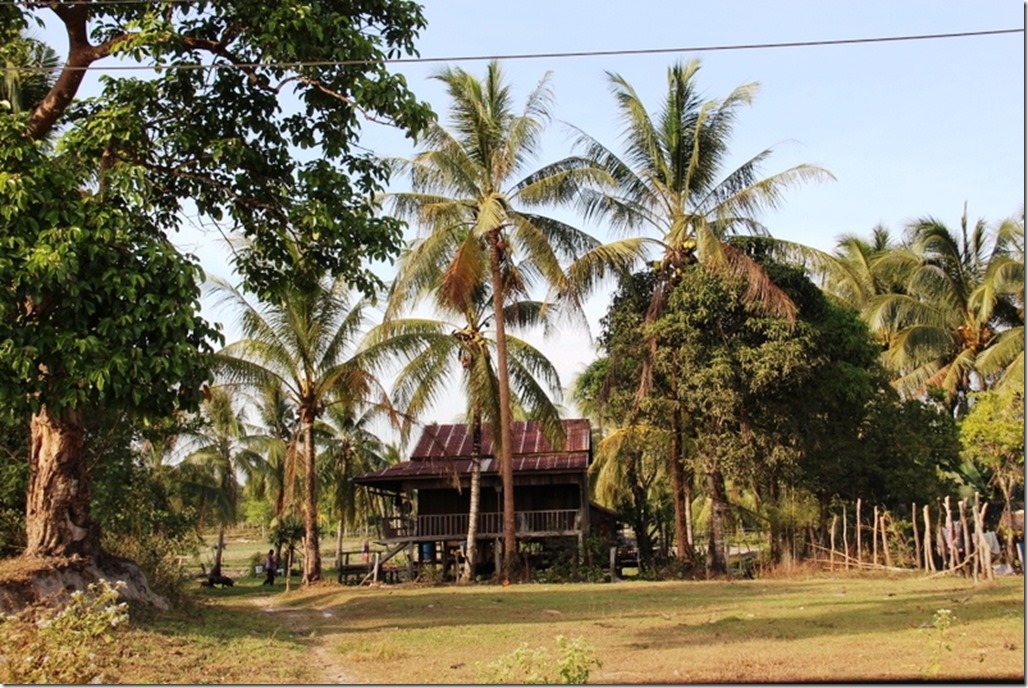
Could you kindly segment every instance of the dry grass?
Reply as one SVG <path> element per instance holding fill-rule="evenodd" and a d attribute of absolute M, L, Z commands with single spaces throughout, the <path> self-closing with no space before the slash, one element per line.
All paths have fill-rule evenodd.
<path fill-rule="evenodd" d="M 582 636 L 604 664 L 590 679 L 596 683 L 832 682 L 929 678 L 932 649 L 938 646 L 938 632 L 930 627 L 937 609 L 951 609 L 955 621 L 946 636 L 954 648 L 939 654 L 937 679 L 1024 679 L 1024 587 L 1020 577 L 979 585 L 957 578 L 928 579 L 912 575 L 884 577 L 833 577 L 737 582 L 626 583 L 615 585 L 530 585 L 509 587 L 341 589 L 333 586 L 301 591 L 279 601 L 286 609 L 307 611 L 334 660 L 361 681 L 372 683 L 474 683 L 484 666 L 521 644 L 552 649 L 555 635 Z"/>
<path fill-rule="evenodd" d="M 478 683 L 484 667 L 523 643 L 552 651 L 556 635 L 582 636 L 604 665 L 591 673 L 591 683 L 833 682 L 924 679 L 1024 681 L 1024 586 L 1020 576 L 977 585 L 963 578 L 866 575 L 860 577 L 826 576 L 732 582 L 689 582 L 500 586 L 343 588 L 331 582 L 283 595 L 248 579 L 232 589 L 196 590 L 197 606 L 190 611 L 136 614 L 127 641 L 120 680 L 127 683 L 309 683 L 344 682 L 424 684 Z M 931 624 L 938 609 L 951 609 L 954 622 L 946 636 L 953 649 L 938 651 L 938 675 L 929 674 L 940 636 Z"/>

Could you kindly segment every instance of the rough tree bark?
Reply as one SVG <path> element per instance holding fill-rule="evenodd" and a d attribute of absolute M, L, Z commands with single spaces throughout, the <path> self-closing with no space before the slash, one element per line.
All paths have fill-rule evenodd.
<path fill-rule="evenodd" d="M 321 579 L 321 566 L 319 536 L 318 528 L 315 461 L 316 457 L 313 428 L 315 419 L 315 414 L 312 409 L 304 407 L 301 411 L 301 416 L 304 450 L 305 482 L 305 496 L 303 510 L 305 532 L 304 545 L 304 569 L 302 584 L 306 585 Z"/>
<path fill-rule="evenodd" d="M 692 565 L 693 561 L 692 551 L 688 540 L 687 523 L 688 518 L 687 511 L 689 507 L 686 497 L 686 485 L 685 472 L 682 460 L 681 418 L 678 412 L 673 412 L 671 416 L 672 420 L 672 432 L 670 449 L 668 459 L 672 480 L 675 521 L 676 547 L 676 558 L 680 563 Z"/>
<path fill-rule="evenodd" d="M 715 467 L 708 470 L 706 475 L 708 496 L 711 501 L 711 509 L 708 541 L 707 562 L 708 571 L 713 574 L 727 574 L 727 564 L 724 553 L 724 523 L 728 509 L 725 492 L 724 478 L 719 468 Z"/>
<path fill-rule="evenodd" d="M 472 467 L 470 479 L 469 510 L 469 519 L 465 550 L 465 565 L 460 577 L 460 583 L 467 584 L 473 579 L 475 566 L 477 559 L 477 521 L 479 512 L 480 500 L 481 454 L 481 420 L 480 415 L 476 413 L 472 419 Z"/>
<path fill-rule="evenodd" d="M 502 519 L 503 541 L 503 568 L 500 579 L 515 580 L 518 574 L 512 445 L 509 371 L 507 365 L 508 357 L 503 308 L 504 298 L 501 265 L 502 241 L 498 230 L 493 230 L 487 237 L 489 248 L 494 316 L 496 336 L 499 409 L 499 427 L 494 423 L 493 443 L 500 463 L 500 471 L 503 494 L 503 515 Z"/>
<path fill-rule="evenodd" d="M 99 526 L 90 518 L 90 480 L 84 454 L 84 432 L 79 412 L 66 412 L 59 418 L 44 405 L 31 419 L 30 472 L 26 514 L 27 555 L 37 557 L 95 557 L 101 554 Z"/>

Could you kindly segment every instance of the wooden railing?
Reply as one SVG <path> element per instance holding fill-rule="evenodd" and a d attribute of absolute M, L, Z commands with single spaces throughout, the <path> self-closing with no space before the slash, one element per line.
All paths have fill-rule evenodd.
<path fill-rule="evenodd" d="M 467 536 L 469 515 L 463 514 L 422 515 L 409 517 L 390 517 L 383 520 L 383 536 L 388 539 L 397 539 L 435 537 L 442 539 L 459 539 Z M 519 536 L 538 534 L 576 534 L 581 528 L 581 514 L 576 508 L 562 510 L 522 511 L 516 514 L 516 531 Z M 479 537 L 502 537 L 502 512 L 478 513 L 477 529 Z"/>

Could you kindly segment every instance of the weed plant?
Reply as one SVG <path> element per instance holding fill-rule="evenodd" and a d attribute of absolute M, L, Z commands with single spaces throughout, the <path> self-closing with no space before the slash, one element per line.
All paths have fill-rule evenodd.
<path fill-rule="evenodd" d="M 118 664 L 116 629 L 128 620 L 127 604 L 118 602 L 118 587 L 101 581 L 90 585 L 87 590 L 72 593 L 65 604 L 55 608 L 32 607 L 17 615 L 4 617 L 0 622 L 0 634 L 4 639 L 0 657 L 0 682 L 7 684 L 81 684 L 110 682 L 115 677 Z"/>

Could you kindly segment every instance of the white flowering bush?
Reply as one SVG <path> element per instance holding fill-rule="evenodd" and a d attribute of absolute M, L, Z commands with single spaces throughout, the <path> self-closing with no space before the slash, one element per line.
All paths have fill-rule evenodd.
<path fill-rule="evenodd" d="M 113 585 L 104 580 L 72 593 L 65 604 L 56 609 L 34 608 L 18 614 L 0 618 L 0 683 L 85 684 L 111 682 L 118 655 L 115 639 L 116 628 L 128 620 L 127 604 L 118 602 L 118 591 L 124 584 L 119 582 Z"/>

